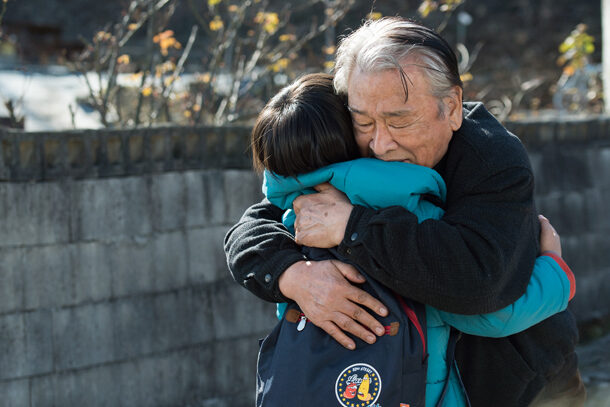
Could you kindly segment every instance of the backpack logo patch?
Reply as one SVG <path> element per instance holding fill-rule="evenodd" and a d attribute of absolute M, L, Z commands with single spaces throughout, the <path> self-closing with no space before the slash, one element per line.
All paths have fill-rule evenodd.
<path fill-rule="evenodd" d="M 338 376 L 335 387 L 336 396 L 342 407 L 364 407 L 369 406 L 375 403 L 379 397 L 382 383 L 381 378 L 378 373 L 372 366 L 362 363 L 358 363 L 345 368 Z"/>

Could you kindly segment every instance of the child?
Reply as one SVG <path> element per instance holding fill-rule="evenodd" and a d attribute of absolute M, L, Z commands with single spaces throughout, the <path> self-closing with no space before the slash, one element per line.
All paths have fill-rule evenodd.
<path fill-rule="evenodd" d="M 283 221 L 290 230 L 294 221 L 291 209 L 293 200 L 301 194 L 314 192 L 313 186 L 328 182 L 346 194 L 352 203 L 377 208 L 399 205 L 416 214 L 420 222 L 426 219 L 440 219 L 444 211 L 429 201 L 429 196 L 442 202 L 445 198 L 446 188 L 443 179 L 432 169 L 411 164 L 359 158 L 361 154 L 354 140 L 351 117 L 342 98 L 334 93 L 331 76 L 324 74 L 305 75 L 279 92 L 266 106 L 260 114 L 252 134 L 252 143 L 255 168 L 265 171 L 263 191 L 272 203 L 286 210 Z M 426 405 L 433 406 L 439 400 L 447 373 L 444 357 L 448 342 L 450 326 L 472 335 L 498 337 L 512 335 L 533 325 L 566 308 L 574 293 L 574 276 L 561 258 L 551 253 L 546 253 L 537 259 L 526 293 L 514 303 L 501 310 L 483 315 L 460 315 L 444 312 L 426 305 L 426 324 L 429 356 L 426 384 Z M 463 406 L 467 403 L 460 386 L 457 371 L 451 369 L 449 385 L 443 406 Z M 281 318 L 284 307 L 280 305 L 278 314 Z"/>

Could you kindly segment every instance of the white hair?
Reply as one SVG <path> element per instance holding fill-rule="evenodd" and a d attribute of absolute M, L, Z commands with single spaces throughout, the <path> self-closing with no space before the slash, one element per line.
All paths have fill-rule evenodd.
<path fill-rule="evenodd" d="M 462 86 L 457 69 L 457 60 L 452 67 L 453 60 L 446 60 L 456 57 L 443 39 L 432 31 L 416 23 L 397 17 L 390 17 L 377 20 L 368 20 L 359 28 L 342 39 L 337 51 L 334 75 L 334 86 L 338 94 L 347 94 L 349 79 L 354 69 L 367 73 L 377 72 L 387 70 L 396 70 L 400 73 L 406 98 L 408 98 L 407 77 L 402 67 L 406 65 L 416 65 L 427 78 L 432 94 L 440 99 L 450 94 L 455 86 Z M 452 56 L 446 56 L 447 51 L 437 45 L 439 41 L 447 47 Z M 435 42 L 432 46 L 424 42 Z"/>

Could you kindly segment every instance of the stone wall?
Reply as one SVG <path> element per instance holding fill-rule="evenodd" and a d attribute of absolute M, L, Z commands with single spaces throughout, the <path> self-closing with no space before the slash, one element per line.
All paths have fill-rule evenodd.
<path fill-rule="evenodd" d="M 247 130 L 242 128 L 159 128 L 128 131 L 71 132 L 59 134 L 0 132 L 0 387 L 2 406 L 247 406 L 252 404 L 257 341 L 274 325 L 273 305 L 260 301 L 232 281 L 227 271 L 222 246 L 223 236 L 248 205 L 260 199 L 260 179 L 248 169 Z M 575 121 L 514 123 L 507 124 L 526 142 L 537 177 L 537 202 L 562 236 L 564 255 L 578 277 L 578 292 L 572 306 L 581 323 L 610 314 L 610 245 L 606 236 L 610 231 L 610 218 L 607 214 L 610 191 L 610 118 Z"/>
<path fill-rule="evenodd" d="M 610 229 L 610 120 L 607 116 L 589 119 L 543 120 L 506 124 L 510 129 L 521 138 L 528 150 L 536 178 L 536 199 L 539 211 L 547 216 L 561 236 L 564 257 L 577 276 L 577 295 L 570 305 L 581 325 L 605 318 L 610 315 L 610 242 L 608 236 Z"/>

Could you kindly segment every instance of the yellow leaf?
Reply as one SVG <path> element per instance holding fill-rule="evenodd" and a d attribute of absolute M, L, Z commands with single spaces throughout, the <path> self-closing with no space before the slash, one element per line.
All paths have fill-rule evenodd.
<path fill-rule="evenodd" d="M 572 76 L 575 72 L 575 70 L 573 66 L 569 65 L 565 67 L 563 71 L 567 76 Z"/>
<path fill-rule="evenodd" d="M 215 31 L 221 30 L 224 26 L 224 24 L 222 20 L 221 20 L 219 16 L 216 16 L 209 24 L 209 26 L 210 30 Z"/>
<path fill-rule="evenodd" d="M 367 17 L 370 20 L 377 20 L 381 18 L 382 17 L 382 13 L 378 12 L 372 12 L 368 14 Z"/>
<path fill-rule="evenodd" d="M 152 93 L 152 88 L 147 86 L 148 87 L 143 88 L 141 92 L 143 96 L 147 97 L 151 95 Z"/>
<path fill-rule="evenodd" d="M 324 68 L 329 71 L 333 69 L 335 64 L 334 61 L 326 61 L 324 64 Z"/>
<path fill-rule="evenodd" d="M 208 83 L 210 82 L 211 78 L 211 74 L 206 72 L 206 73 L 200 75 L 196 78 L 200 81 L 207 84 Z"/>
<path fill-rule="evenodd" d="M 193 105 L 192 109 L 194 109 L 192 110 L 196 112 L 200 111 L 201 107 L 199 104 L 195 104 L 196 105 Z"/>
<path fill-rule="evenodd" d="M 213 7 L 221 2 L 223 0 L 208 0 L 208 5 L 211 7 Z"/>
<path fill-rule="evenodd" d="M 282 42 L 288 41 L 292 41 L 296 39 L 296 36 L 293 34 L 283 34 L 279 36 L 279 40 Z"/>
<path fill-rule="evenodd" d="M 120 64 L 129 64 L 130 60 L 130 59 L 129 55 L 125 54 L 123 54 L 117 58 L 117 63 Z"/>
<path fill-rule="evenodd" d="M 238 10 L 238 6 L 234 4 L 233 4 L 229 6 L 228 9 L 229 12 L 237 12 Z"/>
<path fill-rule="evenodd" d="M 130 80 L 135 81 L 139 80 L 142 76 L 143 74 L 142 72 L 133 73 L 130 77 L 129 76 Z"/>
<path fill-rule="evenodd" d="M 460 80 L 461 78 L 462 82 L 467 82 L 472 80 L 473 79 L 473 75 L 471 73 L 467 72 L 465 73 L 460 75 Z"/>
<path fill-rule="evenodd" d="M 424 18 L 426 18 L 432 11 L 436 10 L 437 6 L 437 3 L 429 0 L 424 0 L 420 5 L 418 9 L 419 14 Z"/>
<path fill-rule="evenodd" d="M 138 28 L 138 24 L 136 23 L 132 23 L 128 25 L 128 29 L 131 31 L 136 30 Z"/>
<path fill-rule="evenodd" d="M 331 55 L 335 53 L 336 47 L 334 46 L 324 46 L 322 49 L 323 53 L 327 55 Z"/>
<path fill-rule="evenodd" d="M 280 59 L 270 67 L 273 71 L 274 72 L 278 72 L 285 69 L 288 65 L 289 63 L 289 59 L 287 58 L 282 58 Z"/>
<path fill-rule="evenodd" d="M 167 30 L 158 34 L 153 37 L 153 41 L 154 43 L 158 43 L 162 41 L 162 40 L 166 40 L 172 37 L 173 37 L 174 33 L 173 30 Z"/>
<path fill-rule="evenodd" d="M 167 88 L 168 87 L 174 82 L 174 78 L 173 76 L 169 76 L 164 79 L 164 84 Z"/>
<path fill-rule="evenodd" d="M 186 110 L 184 111 L 184 115 L 186 118 L 190 118 L 192 115 L 191 111 L 190 110 Z"/>

